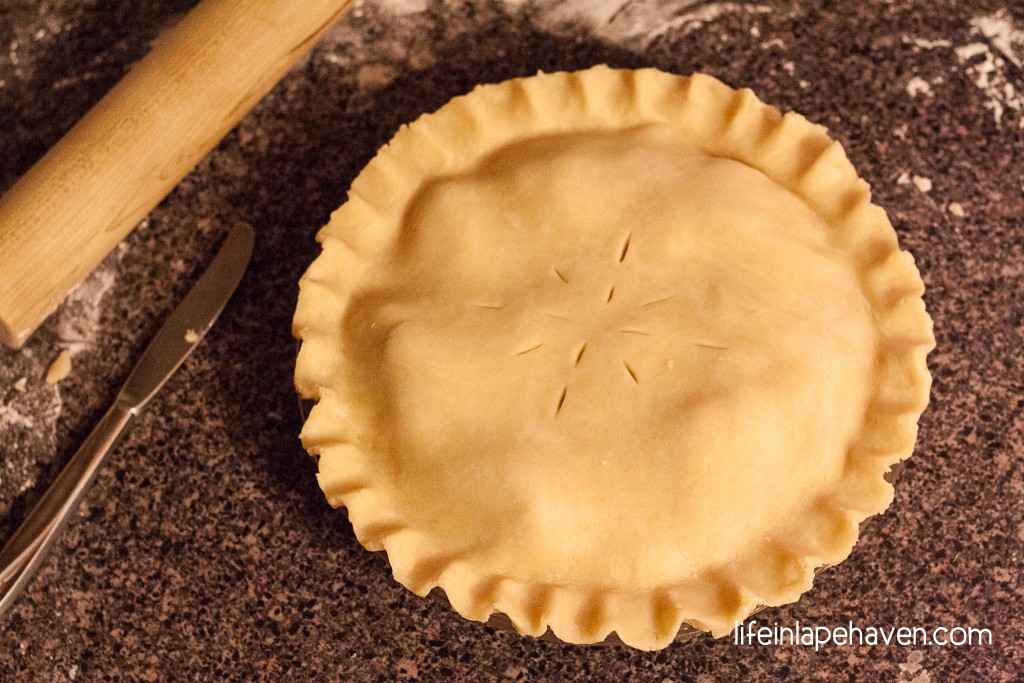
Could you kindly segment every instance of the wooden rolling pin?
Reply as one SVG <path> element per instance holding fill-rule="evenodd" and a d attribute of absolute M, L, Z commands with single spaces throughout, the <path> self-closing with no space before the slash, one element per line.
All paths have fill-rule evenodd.
<path fill-rule="evenodd" d="M 66 296 L 127 235 L 236 124 L 351 5 L 355 0 L 203 0 L 176 26 L 160 38 L 155 47 L 88 114 L 0 199 L 0 342 L 18 348 Z"/>

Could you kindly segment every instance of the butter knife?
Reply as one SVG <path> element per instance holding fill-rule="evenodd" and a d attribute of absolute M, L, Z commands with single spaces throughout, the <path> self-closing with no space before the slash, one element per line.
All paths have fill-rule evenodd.
<path fill-rule="evenodd" d="M 194 349 L 216 320 L 240 282 L 249 262 L 254 244 L 254 235 L 251 226 L 240 223 L 230 233 L 209 266 L 153 339 L 123 386 L 113 404 L 0 552 L 0 618 L 6 613 L 39 567 L 93 481 L 98 471 L 132 419 L 159 390 Z"/>

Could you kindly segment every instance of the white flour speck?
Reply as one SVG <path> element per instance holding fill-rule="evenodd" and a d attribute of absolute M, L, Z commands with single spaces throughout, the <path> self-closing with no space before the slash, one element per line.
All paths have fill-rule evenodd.
<path fill-rule="evenodd" d="M 903 40 L 904 44 L 911 44 L 920 49 L 927 49 L 948 48 L 952 47 L 952 42 L 944 39 L 931 40 L 918 37 L 903 36 Z"/>
<path fill-rule="evenodd" d="M 930 97 L 932 96 L 931 88 L 929 83 L 923 79 L 917 76 L 913 76 L 908 82 L 906 86 L 906 90 L 909 96 L 913 98 L 920 94 Z"/>
<path fill-rule="evenodd" d="M 916 175 L 913 175 L 912 181 L 916 188 L 923 193 L 927 193 L 931 191 L 932 187 L 932 182 L 929 178 Z"/>
<path fill-rule="evenodd" d="M 401 16 L 412 14 L 417 14 L 426 11 L 428 4 L 427 0 L 392 0 L 389 2 L 381 4 L 395 14 Z"/>
<path fill-rule="evenodd" d="M 956 48 L 955 52 L 961 62 L 965 62 L 974 57 L 989 52 L 989 47 L 984 43 L 971 43 L 966 45 Z"/>
<path fill-rule="evenodd" d="M 954 216 L 961 218 L 965 217 L 966 213 L 963 207 L 960 203 L 956 202 L 951 202 L 948 207 L 948 211 Z"/>

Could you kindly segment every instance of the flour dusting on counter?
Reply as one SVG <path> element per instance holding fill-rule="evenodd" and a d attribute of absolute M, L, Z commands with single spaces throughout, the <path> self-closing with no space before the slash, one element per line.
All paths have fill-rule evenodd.
<path fill-rule="evenodd" d="M 389 3 L 389 7 L 392 12 L 399 16 L 413 14 L 424 13 L 428 8 L 428 0 L 393 0 Z"/>
<path fill-rule="evenodd" d="M 955 48 L 955 52 L 966 73 L 987 98 L 985 107 L 992 111 L 997 125 L 1001 126 L 1005 117 L 1015 117 L 1018 127 L 1024 128 L 1024 96 L 1013 83 L 1018 80 L 1007 73 L 1007 60 L 1015 71 L 1024 68 L 1024 31 L 1015 27 L 1005 10 L 1000 10 L 992 14 L 973 18 L 970 23 L 976 35 L 984 39 L 969 43 Z"/>
<path fill-rule="evenodd" d="M 339 75 L 355 76 L 356 94 L 347 102 L 350 114 L 366 108 L 373 93 L 389 85 L 401 74 L 426 68 L 434 63 L 432 40 L 424 40 L 418 26 L 422 18 L 437 10 L 428 0 L 358 0 L 349 19 L 329 31 L 318 45 L 316 58 L 338 67 Z M 532 0 L 501 0 L 500 4 L 510 11 L 528 15 L 530 22 L 555 35 L 574 35 L 582 29 L 612 44 L 632 49 L 643 50 L 664 35 L 685 36 L 728 16 L 737 15 L 756 17 L 777 11 L 771 5 L 726 1 L 701 4 L 686 0 L 653 0 L 646 2 L 631 0 L 594 0 L 590 2 L 536 2 Z M 786 49 L 785 42 L 778 38 L 768 38 L 759 44 L 761 50 Z M 388 27 L 386 34 L 358 30 L 364 25 L 386 20 Z M 748 34 L 755 38 L 761 37 L 761 28 L 751 25 Z M 460 4 L 449 0 L 442 0 L 440 4 L 455 9 Z M 807 90 L 809 83 L 800 80 L 800 86 Z"/>
<path fill-rule="evenodd" d="M 1003 56 L 1019 68 L 1024 68 L 1024 62 L 1015 50 L 1015 45 L 1024 48 L 1024 31 L 1015 28 L 1005 10 L 999 10 L 993 14 L 972 19 L 971 25 L 982 33 Z"/>
<path fill-rule="evenodd" d="M 923 79 L 917 76 L 913 76 L 908 82 L 906 88 L 907 92 L 910 97 L 915 97 L 919 94 L 923 94 L 927 97 L 932 97 L 933 94 L 929 83 Z"/>
<path fill-rule="evenodd" d="M 116 266 L 108 259 L 70 293 L 59 312 L 58 335 L 73 356 L 90 346 L 95 338 L 102 311 L 102 301 L 116 281 Z"/>
<path fill-rule="evenodd" d="M 928 39 L 917 37 L 903 36 L 903 43 L 915 46 L 914 48 L 930 50 L 940 48 L 952 48 L 952 42 L 945 39 Z"/>
<path fill-rule="evenodd" d="M 18 411 L 15 407 L 8 405 L 0 405 L 0 431 L 5 426 L 26 428 L 30 430 L 34 428 L 35 423 L 31 416 L 26 415 Z"/>
<path fill-rule="evenodd" d="M 50 332 L 41 329 L 22 350 L 0 350 L 3 355 L 0 364 L 0 443 L 3 447 L 3 457 L 0 463 L 0 515 L 5 515 L 17 497 L 35 485 L 38 477 L 57 456 L 57 425 L 63 409 L 63 400 L 59 383 L 71 373 L 73 357 L 94 345 L 106 296 L 115 283 L 119 256 L 123 255 L 122 249 L 116 255 L 105 260 L 90 276 L 74 289 L 55 314 L 55 320 L 49 324 Z"/>
<path fill-rule="evenodd" d="M 648 46 L 659 37 L 668 33 L 684 36 L 724 16 L 734 14 L 757 15 L 771 13 L 773 9 L 770 5 L 729 2 L 714 2 L 699 4 L 686 0 L 658 0 L 654 2 L 638 3 L 631 0 L 604 0 L 592 3 L 552 3 L 546 11 L 541 12 L 543 21 L 558 23 L 572 20 L 580 21 L 593 27 L 599 36 L 624 44 L 634 44 L 639 47 Z M 757 37 L 761 31 L 754 26 L 751 34 Z"/>
<path fill-rule="evenodd" d="M 528 9 L 534 22 L 556 32 L 565 27 L 587 26 L 600 36 L 617 43 L 645 46 L 667 33 L 686 35 L 726 15 L 735 14 L 757 15 L 771 13 L 774 9 L 769 5 L 725 1 L 721 2 L 695 3 L 690 0 L 656 0 L 649 2 L 637 2 L 633 0 L 593 0 L 589 2 L 558 2 L 540 3 L 529 0 L 504 0 L 502 4 L 514 10 Z M 430 4 L 425 0 L 398 0 L 394 3 L 365 0 L 357 4 L 357 15 L 378 10 L 386 11 L 398 18 L 426 12 Z M 767 40 L 763 48 L 784 47 L 782 40 Z M 751 27 L 751 36 L 760 36 L 760 29 Z"/>
<path fill-rule="evenodd" d="M 30 349 L 19 351 L 5 351 L 8 357 L 0 367 L 0 443 L 3 447 L 3 457 L 0 461 L 0 515 L 6 514 L 16 497 L 34 485 L 43 465 L 51 460 L 56 453 L 56 426 L 63 404 L 58 387 L 45 384 L 43 380 L 47 359 L 41 358 Z"/>
<path fill-rule="evenodd" d="M 911 180 L 915 187 L 922 193 L 927 193 L 931 191 L 933 186 L 932 181 L 926 177 L 914 175 Z"/>

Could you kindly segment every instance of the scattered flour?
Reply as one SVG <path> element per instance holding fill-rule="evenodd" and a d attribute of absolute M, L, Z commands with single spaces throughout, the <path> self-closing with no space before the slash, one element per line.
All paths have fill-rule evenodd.
<path fill-rule="evenodd" d="M 22 427 L 26 429 L 33 429 L 35 425 L 34 420 L 29 416 L 23 414 L 13 407 L 9 405 L 0 405 L 0 434 L 5 426 L 15 426 Z"/>
<path fill-rule="evenodd" d="M 1018 69 L 1024 69 L 1024 31 L 1014 25 L 1011 15 L 1004 8 L 993 13 L 974 17 L 969 21 L 975 39 L 965 45 L 955 46 L 948 40 L 935 40 L 903 35 L 903 42 L 914 46 L 916 50 L 925 49 L 952 49 L 967 75 L 986 98 L 985 107 L 992 111 L 996 124 L 1002 126 L 1004 119 L 1014 117 L 1019 127 L 1024 128 L 1024 93 L 1020 92 L 1019 79 L 1013 72 L 1007 73 L 1008 64 Z M 907 85 L 907 92 L 912 98 L 918 94 L 930 95 L 929 83 L 915 77 Z"/>
<path fill-rule="evenodd" d="M 39 360 L 29 347 L 20 351 L 0 350 L 0 439 L 3 449 L 3 456 L 0 460 L 0 514 L 6 514 L 14 500 L 23 492 L 35 485 L 39 472 L 57 454 L 56 425 L 63 406 L 58 387 L 36 380 L 29 382 L 28 377 L 40 377 L 42 373 Z"/>
<path fill-rule="evenodd" d="M 906 664 L 899 664 L 900 669 L 910 674 L 914 674 L 921 670 L 922 668 L 921 662 L 923 661 L 924 655 L 923 651 L 918 650 L 914 650 L 909 653 Z"/>
<path fill-rule="evenodd" d="M 960 203 L 956 202 L 951 202 L 948 207 L 948 211 L 954 216 L 961 218 L 965 217 L 966 213 L 963 207 Z"/>
<path fill-rule="evenodd" d="M 730 2 L 711 2 L 691 9 L 693 2 L 676 2 L 664 0 L 660 2 L 646 3 L 627 2 L 623 7 L 623 11 L 615 19 L 628 14 L 628 22 L 611 21 L 604 32 L 610 37 L 633 39 L 642 35 L 642 44 L 648 44 L 665 33 L 676 32 L 684 36 L 725 15 L 740 13 L 756 15 L 771 13 L 773 8 L 767 5 Z M 666 22 L 665 16 L 673 17 Z M 628 27 L 627 32 L 621 30 Z"/>
<path fill-rule="evenodd" d="M 1018 47 L 1024 54 L 1024 32 L 1014 26 L 1010 17 L 1003 9 L 994 13 L 973 18 L 970 23 L 975 34 L 981 34 L 987 42 L 977 41 L 955 48 L 955 52 L 966 73 L 987 98 L 986 107 L 992 111 L 997 125 L 1001 126 L 1005 115 L 1015 116 L 1019 127 L 1024 128 L 1024 96 L 1013 83 L 1017 80 L 1006 73 L 1007 60 L 1019 69 L 1024 67 L 1024 59 L 1018 52 Z"/>
<path fill-rule="evenodd" d="M 931 86 L 928 82 L 917 76 L 913 76 L 908 82 L 906 86 L 906 90 L 909 96 L 915 97 L 919 94 L 922 94 L 928 97 L 932 96 Z"/>
<path fill-rule="evenodd" d="M 917 175 L 911 176 L 908 172 L 903 172 L 896 178 L 896 184 L 902 186 L 913 185 L 922 193 L 927 193 L 931 191 L 933 186 L 932 182 L 929 178 Z"/>
<path fill-rule="evenodd" d="M 772 12 L 773 8 L 769 5 L 734 2 L 712 2 L 700 4 L 687 0 L 651 0 L 644 2 L 633 0 L 593 0 L 585 3 L 548 3 L 534 7 L 540 21 L 547 25 L 555 27 L 581 21 L 591 26 L 597 35 L 616 42 L 645 46 L 664 34 L 671 32 L 686 35 L 725 15 L 738 14 L 758 15 Z M 526 4 L 523 0 L 505 0 L 507 5 L 518 6 Z M 754 38 L 760 37 L 760 28 L 752 27 L 749 31 Z"/>
<path fill-rule="evenodd" d="M 632 4 L 629 0 L 592 0 L 585 3 L 547 3 L 548 7 L 536 7 L 535 9 L 543 13 L 544 19 L 558 23 L 576 19 L 584 19 L 590 24 L 596 26 L 603 26 L 611 22 Z M 519 0 L 506 0 L 506 4 L 515 6 L 527 4 Z"/>
<path fill-rule="evenodd" d="M 699 3 L 692 0 L 589 0 L 585 2 L 536 2 L 532 0 L 500 0 L 511 11 L 529 10 L 531 20 L 552 33 L 574 34 L 584 25 L 596 37 L 617 45 L 642 50 L 667 33 L 684 36 L 724 17 L 734 15 L 753 17 L 774 12 L 778 9 L 767 3 L 759 4 L 730 1 Z M 355 76 L 356 93 L 347 104 L 350 113 L 361 111 L 374 91 L 393 81 L 399 74 L 428 67 L 434 60 L 430 41 L 422 38 L 417 23 L 423 13 L 437 12 L 436 4 L 456 6 L 458 0 L 443 0 L 439 3 L 428 0 L 358 0 L 350 15 L 355 19 L 388 20 L 387 37 L 353 29 L 350 22 L 342 22 L 327 33 L 317 48 L 318 58 Z M 761 49 L 786 49 L 783 41 L 765 35 L 760 44 Z M 747 30 L 754 39 L 759 39 L 764 29 L 751 25 Z"/>
<path fill-rule="evenodd" d="M 915 677 L 909 679 L 909 683 L 930 683 L 931 679 L 929 672 L 923 667 L 922 663 L 924 659 L 924 652 L 920 650 L 912 650 L 907 657 L 907 662 L 899 664 L 901 673 Z M 908 680 L 903 676 L 900 680 Z"/>
<path fill-rule="evenodd" d="M 354 77 L 356 92 L 346 105 L 350 113 L 356 113 L 366 108 L 375 92 L 388 85 L 401 74 L 424 69 L 430 66 L 435 60 L 432 41 L 422 34 L 422 14 L 431 11 L 431 3 L 426 0 L 359 0 L 350 14 L 355 18 L 366 17 L 369 21 L 388 26 L 386 31 L 367 31 L 353 26 L 351 21 L 342 21 L 328 31 L 317 46 L 314 58 L 336 66 L 349 77 Z"/>
<path fill-rule="evenodd" d="M 426 11 L 428 7 L 428 0 L 392 0 L 386 4 L 389 10 L 393 13 L 399 16 L 403 16 L 413 14 L 418 14 Z"/>
<path fill-rule="evenodd" d="M 57 335 L 38 334 L 21 350 L 0 349 L 0 443 L 3 447 L 3 457 L 0 461 L 0 515 L 5 515 L 18 496 L 35 485 L 40 474 L 57 455 L 57 424 L 64 407 L 59 384 L 45 382 L 44 377 L 54 382 L 70 371 L 73 356 L 94 344 L 102 310 L 103 300 L 116 280 L 117 258 L 124 254 L 122 249 L 116 256 L 109 258 L 71 293 L 55 315 L 52 328 Z M 59 354 L 58 361 L 47 370 L 49 362 Z"/>
<path fill-rule="evenodd" d="M 932 40 L 916 37 L 903 36 L 903 44 L 911 44 L 918 48 L 923 49 L 949 48 L 952 47 L 952 42 L 944 39 Z"/>
<path fill-rule="evenodd" d="M 86 348 L 94 341 L 102 310 L 102 301 L 116 280 L 116 264 L 108 259 L 72 291 L 60 309 L 57 329 L 59 338 L 66 346 L 71 355 L 76 355 Z"/>
<path fill-rule="evenodd" d="M 1015 28 L 1005 10 L 1001 9 L 993 14 L 972 19 L 971 25 L 982 33 L 1003 56 L 1019 68 L 1024 68 L 1024 63 L 1015 50 L 1015 45 L 1019 45 L 1024 49 L 1024 32 Z"/>
<path fill-rule="evenodd" d="M 980 55 L 989 54 L 989 47 L 984 43 L 970 43 L 970 44 L 957 48 L 955 51 L 961 62 L 964 62 L 976 56 Z"/>

